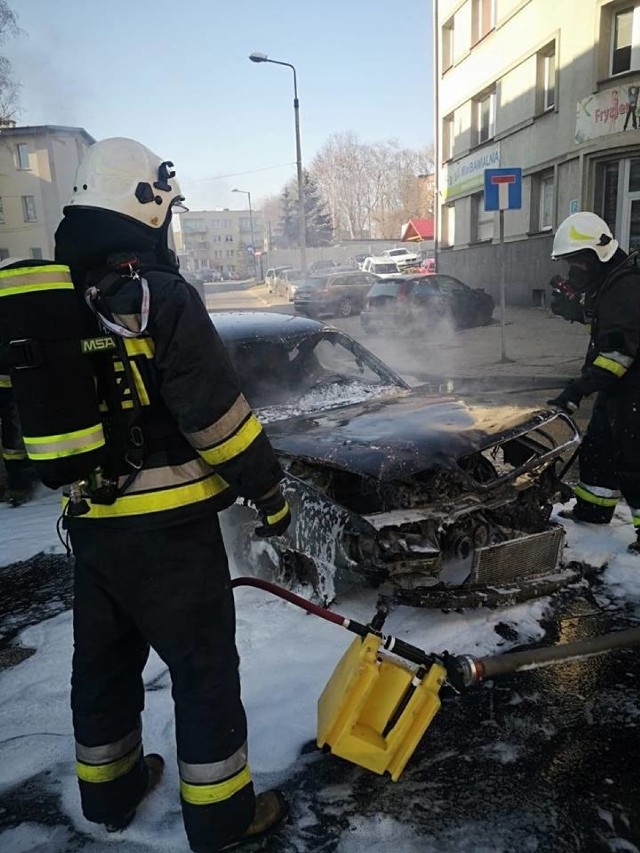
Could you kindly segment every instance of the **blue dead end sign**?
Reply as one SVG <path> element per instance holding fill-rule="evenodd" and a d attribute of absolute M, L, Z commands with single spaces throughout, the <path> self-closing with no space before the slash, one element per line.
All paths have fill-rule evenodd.
<path fill-rule="evenodd" d="M 520 209 L 522 205 L 522 168 L 501 168 L 499 169 L 485 169 L 484 174 L 485 183 L 484 196 L 484 211 L 510 210 Z"/>

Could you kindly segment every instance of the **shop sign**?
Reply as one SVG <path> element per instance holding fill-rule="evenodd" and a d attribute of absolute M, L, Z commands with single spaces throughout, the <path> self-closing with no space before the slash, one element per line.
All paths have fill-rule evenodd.
<path fill-rule="evenodd" d="M 485 148 L 447 165 L 443 171 L 443 200 L 466 193 L 484 190 L 484 175 L 485 169 L 496 168 L 500 166 L 500 144 L 496 143 L 490 147 Z"/>
<path fill-rule="evenodd" d="M 628 130 L 637 130 L 640 125 L 639 103 L 640 81 L 632 81 L 597 93 L 577 102 L 577 111 L 575 140 L 578 145 L 595 138 L 611 134 L 624 132 Z"/>

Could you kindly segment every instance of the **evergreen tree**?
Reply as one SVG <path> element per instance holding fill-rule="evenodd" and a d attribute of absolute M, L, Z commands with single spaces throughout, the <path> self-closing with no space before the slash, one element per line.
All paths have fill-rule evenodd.
<path fill-rule="evenodd" d="M 281 197 L 281 215 L 277 238 L 277 242 L 284 248 L 291 248 L 298 245 L 298 225 L 299 219 L 297 211 L 297 192 L 292 191 L 291 184 L 287 184 L 284 188 Z"/>
<path fill-rule="evenodd" d="M 303 185 L 306 227 L 306 242 L 309 247 L 316 247 L 330 245 L 333 235 L 333 226 L 330 214 L 323 200 L 318 185 L 306 170 L 303 174 Z"/>

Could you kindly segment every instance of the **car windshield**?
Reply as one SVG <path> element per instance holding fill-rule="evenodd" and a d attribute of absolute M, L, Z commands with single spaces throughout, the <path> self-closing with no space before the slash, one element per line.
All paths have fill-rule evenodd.
<path fill-rule="evenodd" d="M 396 250 L 389 250 L 387 254 L 391 257 L 394 256 L 399 256 L 409 254 L 408 250 L 404 249 L 398 249 Z"/>
<path fill-rule="evenodd" d="M 372 264 L 371 272 L 376 274 L 380 274 L 397 273 L 398 270 L 396 264 L 391 262 L 387 263 Z"/>
<path fill-rule="evenodd" d="M 337 330 L 326 329 L 303 337 L 228 342 L 227 349 L 238 374 L 243 394 L 264 422 L 282 419 L 405 392 L 402 381 L 371 353 L 355 341 Z"/>

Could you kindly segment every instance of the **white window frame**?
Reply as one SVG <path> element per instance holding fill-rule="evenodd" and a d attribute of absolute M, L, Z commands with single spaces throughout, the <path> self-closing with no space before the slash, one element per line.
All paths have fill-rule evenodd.
<path fill-rule="evenodd" d="M 474 99 L 474 121 L 475 141 L 476 145 L 481 145 L 492 139 L 495 135 L 496 101 L 496 92 L 494 90 Z M 486 136 L 482 136 L 482 111 L 483 105 L 489 100 L 489 122 Z"/>
<path fill-rule="evenodd" d="M 443 118 L 442 133 L 442 163 L 446 162 L 452 159 L 454 152 L 455 135 L 454 124 L 454 114 L 452 113 Z"/>
<path fill-rule="evenodd" d="M 471 227 L 471 242 L 475 243 L 492 241 L 495 235 L 495 216 L 493 211 L 484 211 L 484 191 L 472 195 L 471 214 L 472 218 Z"/>
<path fill-rule="evenodd" d="M 455 48 L 454 23 L 454 17 L 452 17 L 442 25 L 442 72 L 444 73 L 454 65 Z"/>
<path fill-rule="evenodd" d="M 548 231 L 553 229 L 554 219 L 554 207 L 555 183 L 553 174 L 544 174 L 539 177 L 538 225 L 538 231 Z M 550 187 L 550 199 L 549 220 L 545 222 L 545 193 Z"/>
<path fill-rule="evenodd" d="M 18 143 L 16 146 L 16 150 L 17 170 L 30 170 L 30 165 L 29 152 L 27 143 Z"/>
<path fill-rule="evenodd" d="M 543 77 L 542 100 L 543 111 L 546 112 L 555 108 L 556 94 L 556 62 L 555 45 L 552 51 L 544 54 L 542 59 L 543 65 Z"/>
<path fill-rule="evenodd" d="M 496 26 L 497 9 L 496 8 L 497 4 L 496 0 L 474 0 L 472 14 L 472 25 L 473 29 L 472 36 L 472 43 L 475 45 L 488 35 Z M 482 30 L 482 24 L 484 8 L 488 3 L 490 21 L 487 30 Z"/>
<path fill-rule="evenodd" d="M 615 77 L 634 71 L 640 70 L 640 2 L 635 2 L 626 4 L 617 8 L 611 10 L 611 26 L 609 52 L 608 67 L 608 76 Z M 632 11 L 632 30 L 629 68 L 614 73 L 613 66 L 615 50 L 616 28 L 617 19 L 621 14 Z"/>
<path fill-rule="evenodd" d="M 23 216 L 24 222 L 34 222 L 38 221 L 37 211 L 35 197 L 32 195 L 26 195 L 21 197 L 22 202 Z"/>

